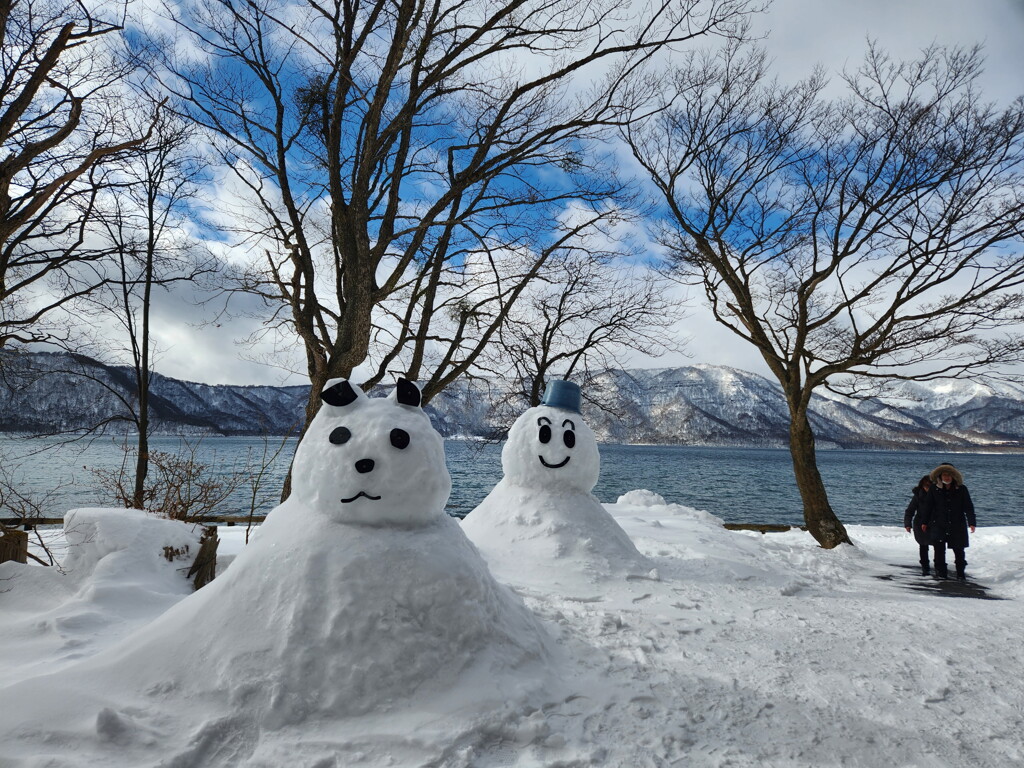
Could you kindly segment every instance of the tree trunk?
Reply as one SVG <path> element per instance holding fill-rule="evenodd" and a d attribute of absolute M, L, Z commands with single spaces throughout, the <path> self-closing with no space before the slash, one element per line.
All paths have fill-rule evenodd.
<path fill-rule="evenodd" d="M 846 529 L 830 507 L 826 490 L 817 466 L 814 435 L 805 408 L 790 408 L 790 448 L 796 481 L 803 503 L 804 520 L 808 530 L 823 548 L 830 549 L 842 543 L 851 544 Z"/>
<path fill-rule="evenodd" d="M 149 438 L 150 420 L 149 416 L 150 374 L 150 357 L 149 353 L 150 337 L 149 323 L 152 275 L 151 271 L 147 273 L 145 293 L 142 311 L 143 319 L 142 324 L 141 355 L 137 369 L 138 401 L 137 426 L 138 430 L 135 480 L 133 492 L 132 507 L 136 509 L 143 509 L 145 501 L 145 488 L 148 475 L 149 455 Z"/>
<path fill-rule="evenodd" d="M 305 409 L 305 419 L 298 436 L 298 441 L 302 440 L 309 426 L 321 407 L 320 394 L 329 380 L 338 376 L 331 376 L 329 372 L 325 366 L 314 366 L 311 361 L 309 369 L 311 382 L 310 392 Z M 290 496 L 293 466 L 291 464 L 284 480 L 280 497 L 282 503 Z M 346 379 L 348 375 L 342 374 Z"/>
<path fill-rule="evenodd" d="M 144 418 L 139 421 L 139 434 L 138 438 L 135 480 L 133 490 L 132 509 L 144 509 L 145 495 L 145 485 L 148 473 L 149 452 L 148 447 L 148 419 Z"/>
<path fill-rule="evenodd" d="M 157 215 L 155 210 L 156 192 L 151 179 L 151 184 L 147 192 L 147 216 L 148 232 L 143 279 L 143 294 L 141 310 L 140 339 L 133 339 L 137 349 L 136 370 L 138 393 L 138 410 L 137 417 L 138 437 L 136 469 L 132 503 L 134 509 L 144 509 L 146 479 L 148 475 L 149 455 L 149 409 L 151 377 L 150 373 L 151 315 L 152 293 L 155 269 Z M 125 311 L 131 313 L 131 302 L 125 296 Z"/>
<path fill-rule="evenodd" d="M 539 372 L 531 381 L 529 396 L 529 407 L 535 407 L 540 405 L 543 394 L 542 388 L 544 372 Z"/>

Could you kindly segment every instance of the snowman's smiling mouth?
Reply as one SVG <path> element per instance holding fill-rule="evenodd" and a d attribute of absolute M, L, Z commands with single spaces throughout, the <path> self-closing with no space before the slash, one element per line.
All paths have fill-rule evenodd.
<path fill-rule="evenodd" d="M 343 504 L 352 502 L 356 500 L 361 497 L 363 497 L 369 500 L 379 500 L 382 498 L 379 496 L 372 496 L 363 491 L 359 491 L 361 492 L 350 498 L 340 500 Z"/>
<path fill-rule="evenodd" d="M 569 462 L 571 457 L 567 456 L 564 460 L 556 464 L 549 463 L 545 460 L 543 456 L 539 456 L 540 462 L 547 468 L 560 468 L 564 466 Z"/>

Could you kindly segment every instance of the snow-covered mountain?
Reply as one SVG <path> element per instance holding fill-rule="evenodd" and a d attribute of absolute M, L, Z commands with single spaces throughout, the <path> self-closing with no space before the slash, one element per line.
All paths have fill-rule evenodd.
<path fill-rule="evenodd" d="M 134 398 L 135 387 L 132 370 L 119 366 L 109 366 L 85 356 L 62 353 L 8 354 L 0 356 L 0 431 L 34 432 L 43 433 L 87 430 L 106 425 L 108 430 L 124 431 L 128 428 L 124 419 Z M 176 380 L 154 373 L 151 385 L 150 409 L 153 431 L 157 433 L 284 434 L 300 426 L 309 387 L 239 386 L 218 386 Z"/>
<path fill-rule="evenodd" d="M 699 365 L 677 368 L 609 372 L 599 380 L 604 399 L 611 402 L 619 417 L 589 413 L 590 420 L 603 439 L 638 442 L 733 445 L 788 445 L 788 414 L 778 383 L 757 374 L 720 366 Z M 1024 445 L 1024 387 L 1007 384 L 984 385 L 968 381 L 927 385 L 915 384 L 900 386 L 891 397 L 854 400 L 831 395 L 813 397 L 812 420 L 820 447 L 869 448 L 934 448 Z"/>
<path fill-rule="evenodd" d="M 600 440 L 605 442 L 745 446 L 786 446 L 788 439 L 788 414 L 777 383 L 757 374 L 728 367 L 697 365 L 675 368 L 606 372 L 587 388 L 585 416 Z M 902 383 L 884 398 L 849 400 L 832 395 L 814 398 L 812 416 L 819 447 L 935 449 L 1024 447 L 1024 385 L 956 381 L 936 383 Z M 88 429 L 124 413 L 134 387 L 128 368 L 108 366 L 83 356 L 59 353 L 3 354 L 0 388 L 0 431 L 54 432 Z M 308 388 L 300 386 L 215 386 L 153 376 L 152 413 L 156 431 L 225 434 L 285 434 L 300 425 Z M 436 426 L 445 436 L 500 437 L 522 409 L 501 383 L 473 381 L 453 385 L 426 408 Z"/>

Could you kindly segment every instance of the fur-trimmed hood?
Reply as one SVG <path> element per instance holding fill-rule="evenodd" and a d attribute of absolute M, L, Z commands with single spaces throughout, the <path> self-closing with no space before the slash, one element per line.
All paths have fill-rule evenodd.
<path fill-rule="evenodd" d="M 940 475 L 944 472 L 949 472 L 952 476 L 956 485 L 963 486 L 963 475 L 951 463 L 942 463 L 930 472 L 930 479 L 934 485 L 939 485 L 939 481 Z"/>

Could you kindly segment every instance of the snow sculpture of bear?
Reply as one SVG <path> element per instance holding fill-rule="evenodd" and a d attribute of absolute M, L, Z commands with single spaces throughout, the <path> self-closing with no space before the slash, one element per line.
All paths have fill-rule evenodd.
<path fill-rule="evenodd" d="M 127 733 L 118 743 L 129 744 L 136 736 L 192 728 L 197 740 L 221 739 L 220 728 L 243 734 L 247 755 L 275 730 L 354 717 L 392 715 L 372 720 L 383 728 L 390 721 L 404 739 L 418 727 L 450 715 L 462 723 L 484 713 L 532 711 L 523 702 L 546 693 L 557 648 L 522 601 L 493 578 L 481 556 L 444 508 L 450 489 L 442 441 L 419 406 L 419 390 L 404 380 L 390 399 L 371 399 L 347 382 L 335 380 L 323 391 L 323 405 L 295 452 L 292 496 L 271 512 L 253 540 L 220 577 L 105 652 L 65 671 L 59 682 L 26 681 L 41 711 L 23 708 L 26 724 L 45 713 L 47 721 L 60 722 L 62 708 L 73 722 L 89 721 L 106 734 L 112 722 Z M 0 709 L 14 713 L 18 687 L 0 693 Z M 63 687 L 83 692 L 72 702 L 63 699 Z M 186 721 L 168 729 L 169 711 Z M 138 756 L 125 749 L 120 754 L 127 765 Z M 183 764 L 191 764 L 188 751 L 177 753 Z"/>
<path fill-rule="evenodd" d="M 551 382 L 545 394 L 546 403 L 525 411 L 512 426 L 502 453 L 503 478 L 490 493 L 463 521 L 463 529 L 499 573 L 528 570 L 521 565 L 528 561 L 531 568 L 550 568 L 550 577 L 556 579 L 571 561 L 592 576 L 650 573 L 654 565 L 637 551 L 631 540 L 591 492 L 599 477 L 600 457 L 595 436 L 579 412 L 579 389 L 569 382 Z"/>

